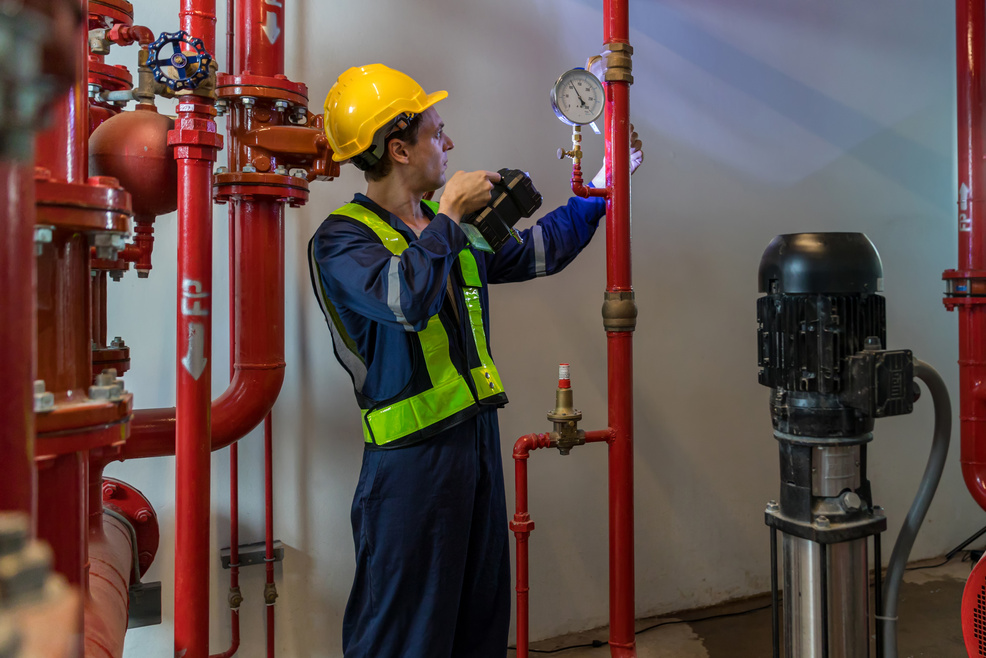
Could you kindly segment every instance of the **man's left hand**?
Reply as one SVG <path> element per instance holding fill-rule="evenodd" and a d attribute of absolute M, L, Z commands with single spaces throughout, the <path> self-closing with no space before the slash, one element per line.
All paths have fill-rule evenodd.
<path fill-rule="evenodd" d="M 630 171 L 632 175 L 644 160 L 644 152 L 642 146 L 642 142 L 634 128 L 633 123 L 630 126 Z M 606 163 L 604 158 L 603 164 L 598 173 L 593 177 L 592 181 L 593 187 L 600 188 L 605 187 L 605 173 Z"/>

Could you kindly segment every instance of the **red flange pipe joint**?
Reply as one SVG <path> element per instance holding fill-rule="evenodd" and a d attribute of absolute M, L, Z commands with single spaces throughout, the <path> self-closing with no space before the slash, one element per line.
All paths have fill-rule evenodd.
<path fill-rule="evenodd" d="M 111 368 L 98 374 L 94 381 L 91 361 L 92 321 L 91 251 L 94 247 L 100 256 L 114 258 L 128 237 L 131 212 L 130 196 L 114 178 L 87 176 L 88 103 L 86 97 L 87 34 L 83 23 L 68 40 L 75 52 L 74 83 L 70 91 L 55 102 L 53 126 L 38 136 L 35 178 L 35 240 L 37 247 L 37 302 L 36 461 L 38 469 L 38 535 L 53 548 L 55 569 L 83 592 L 86 601 L 89 591 L 88 517 L 89 457 L 115 451 L 127 439 L 133 399 Z M 83 16 L 89 3 L 80 2 Z"/>
<path fill-rule="evenodd" d="M 146 28 L 133 27 L 133 5 L 125 0 L 102 0 L 88 4 L 87 11 L 89 36 L 87 54 L 88 64 L 87 87 L 89 102 L 88 124 L 90 133 L 106 120 L 122 111 L 121 104 L 100 100 L 99 95 L 104 92 L 130 91 L 133 87 L 133 77 L 126 66 L 105 64 L 105 58 L 112 44 L 126 45 L 130 37 L 141 36 L 145 38 L 152 33 Z"/>
<path fill-rule="evenodd" d="M 962 473 L 968 489 L 978 504 L 986 510 L 986 250 L 983 199 L 986 188 L 983 113 L 986 108 L 986 76 L 982 73 L 986 62 L 986 11 L 981 3 L 970 0 L 958 0 L 956 4 L 958 121 L 958 243 L 959 269 L 945 271 L 946 293 L 944 304 L 948 310 L 959 309 L 959 357 Z"/>

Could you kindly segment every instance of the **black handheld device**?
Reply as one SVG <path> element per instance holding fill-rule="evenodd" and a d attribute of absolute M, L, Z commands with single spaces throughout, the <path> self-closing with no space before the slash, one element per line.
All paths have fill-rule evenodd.
<path fill-rule="evenodd" d="M 494 251 L 498 251 L 506 241 L 512 238 L 518 242 L 522 241 L 513 227 L 520 218 L 529 218 L 538 210 L 542 202 L 542 196 L 534 186 L 529 176 L 523 171 L 505 168 L 498 171 L 502 179 L 493 185 L 490 202 L 482 209 L 463 218 L 462 222 L 476 227 Z"/>

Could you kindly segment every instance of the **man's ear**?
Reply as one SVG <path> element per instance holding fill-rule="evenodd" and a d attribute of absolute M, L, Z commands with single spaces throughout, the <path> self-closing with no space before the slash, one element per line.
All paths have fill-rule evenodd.
<path fill-rule="evenodd" d="M 407 164 L 409 161 L 408 145 L 403 140 L 397 139 L 392 139 L 387 144 L 387 149 L 392 161 L 403 164 Z"/>

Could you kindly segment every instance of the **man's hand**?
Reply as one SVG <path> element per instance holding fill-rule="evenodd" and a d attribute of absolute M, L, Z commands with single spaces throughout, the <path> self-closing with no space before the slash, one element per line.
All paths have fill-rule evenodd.
<path fill-rule="evenodd" d="M 642 143 L 634 129 L 632 123 L 630 126 L 630 171 L 632 175 L 644 160 L 644 153 L 642 147 Z M 601 188 L 605 186 L 605 172 L 606 164 L 604 157 L 603 165 L 592 181 L 593 186 L 597 188 Z"/>
<path fill-rule="evenodd" d="M 501 181 L 500 173 L 480 170 L 471 172 L 457 171 L 447 182 L 441 197 L 438 212 L 446 215 L 458 224 L 463 217 L 486 206 L 490 202 L 493 183 Z"/>

